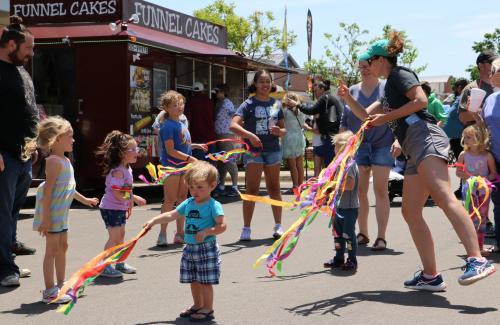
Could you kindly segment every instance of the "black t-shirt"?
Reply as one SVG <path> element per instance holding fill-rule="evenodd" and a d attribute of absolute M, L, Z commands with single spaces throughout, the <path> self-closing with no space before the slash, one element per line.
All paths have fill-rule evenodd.
<path fill-rule="evenodd" d="M 411 101 L 405 94 L 412 88 L 420 85 L 417 74 L 411 70 L 404 67 L 396 66 L 391 71 L 387 79 L 385 87 L 385 97 L 381 100 L 384 111 L 387 112 L 401 107 Z M 402 118 L 391 122 L 390 125 L 399 142 L 403 143 L 408 125 L 405 121 L 406 116 Z M 415 113 L 421 119 L 430 123 L 437 124 L 435 119 L 425 108 Z"/>
<path fill-rule="evenodd" d="M 33 97 L 33 94 L 26 94 L 25 86 L 26 82 L 20 72 L 17 66 L 4 61 L 0 60 L 0 152 L 6 152 L 17 158 L 21 159 L 21 155 L 25 142 L 25 138 L 33 138 L 36 134 L 37 117 L 36 110 L 27 100 Z"/>

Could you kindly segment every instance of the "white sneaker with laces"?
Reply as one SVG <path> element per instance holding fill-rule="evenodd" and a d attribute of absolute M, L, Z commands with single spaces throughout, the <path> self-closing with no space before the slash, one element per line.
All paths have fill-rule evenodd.
<path fill-rule="evenodd" d="M 115 267 L 116 270 L 126 274 L 135 274 L 137 270 L 136 268 L 129 265 L 125 263 L 117 263 Z"/>
<path fill-rule="evenodd" d="M 249 227 L 243 227 L 242 230 L 240 237 L 240 241 L 250 241 L 251 239 L 251 228 Z"/>
<path fill-rule="evenodd" d="M 24 269 L 19 269 L 20 272 L 19 277 L 22 278 L 30 277 L 31 275 L 31 271 L 29 269 L 23 268 Z"/>
<path fill-rule="evenodd" d="M 43 293 L 42 302 L 47 303 L 49 303 L 53 301 L 59 295 L 60 291 L 59 287 L 54 287 L 49 289 L 43 290 Z M 65 294 L 53 303 L 62 304 L 67 303 L 71 301 L 71 297 L 69 295 Z"/>
<path fill-rule="evenodd" d="M 283 235 L 284 231 L 281 225 L 282 224 L 276 224 L 274 228 L 273 238 L 276 239 L 278 239 Z"/>
<path fill-rule="evenodd" d="M 157 244 L 155 244 L 159 247 L 164 247 L 168 246 L 166 235 L 159 234 L 157 241 Z"/>
<path fill-rule="evenodd" d="M 0 281 L 0 285 L 4 287 L 20 286 L 19 276 L 17 274 L 13 274 L 5 277 Z"/>

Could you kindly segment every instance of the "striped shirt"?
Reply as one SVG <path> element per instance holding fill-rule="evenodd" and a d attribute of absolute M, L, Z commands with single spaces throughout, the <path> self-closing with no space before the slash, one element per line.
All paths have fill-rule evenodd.
<path fill-rule="evenodd" d="M 53 155 L 52 155 L 45 159 L 58 159 L 62 167 L 62 169 L 57 176 L 52 193 L 50 207 L 50 219 L 51 225 L 48 232 L 59 232 L 68 229 L 68 212 L 72 202 L 76 189 L 76 183 L 74 177 L 74 170 L 68 158 L 63 158 Z M 33 224 L 33 229 L 37 231 L 42 222 L 43 210 L 43 200 L 45 181 L 38 186 L 36 197 L 35 213 Z"/>

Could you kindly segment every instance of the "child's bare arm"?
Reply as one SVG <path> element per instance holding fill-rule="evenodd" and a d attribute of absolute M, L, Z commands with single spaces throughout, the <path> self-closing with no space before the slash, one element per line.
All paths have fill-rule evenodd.
<path fill-rule="evenodd" d="M 349 191 L 353 190 L 355 186 L 355 180 L 353 176 L 348 175 L 346 179 L 346 184 L 345 182 L 344 190 Z"/>
<path fill-rule="evenodd" d="M 77 191 L 75 193 L 74 199 L 75 199 L 81 203 L 88 206 L 95 206 L 99 203 L 99 199 L 94 197 L 95 198 L 87 198 Z"/>
<path fill-rule="evenodd" d="M 196 240 L 199 242 L 203 242 L 206 236 L 217 235 L 222 233 L 226 231 L 227 227 L 225 223 L 225 219 L 223 215 L 220 216 L 219 216 L 215 219 L 216 223 L 215 227 L 208 228 L 201 231 L 196 234 Z"/>
<path fill-rule="evenodd" d="M 151 219 L 143 225 L 143 228 L 147 228 L 148 229 L 153 227 L 154 225 L 168 223 L 177 219 L 183 217 L 177 210 L 171 210 L 173 211 L 166 212 L 159 215 Z"/>
<path fill-rule="evenodd" d="M 134 194 L 133 196 L 132 194 L 132 199 L 135 204 L 139 206 L 143 206 L 147 204 L 147 201 L 142 197 Z"/>
<path fill-rule="evenodd" d="M 456 169 L 456 176 L 464 180 L 468 178 L 469 177 L 465 171 L 465 166 L 457 166 Z M 461 152 L 457 160 L 457 164 L 464 164 L 464 152 Z"/>
<path fill-rule="evenodd" d="M 497 176 L 496 164 L 494 156 L 490 153 L 488 153 L 488 158 L 487 156 L 488 162 L 488 166 L 489 172 L 488 179 L 490 180 L 494 180 Z"/>

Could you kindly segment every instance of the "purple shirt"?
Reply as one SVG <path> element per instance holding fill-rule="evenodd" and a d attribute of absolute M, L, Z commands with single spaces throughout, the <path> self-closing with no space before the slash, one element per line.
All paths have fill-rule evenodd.
<path fill-rule="evenodd" d="M 125 211 L 129 209 L 130 205 L 130 200 L 124 201 L 118 199 L 113 195 L 113 191 L 112 187 L 115 186 L 121 187 L 126 186 L 132 186 L 133 180 L 132 170 L 130 167 L 126 168 L 122 166 L 120 166 L 109 171 L 105 181 L 105 192 L 103 196 L 99 207 L 102 209 L 116 210 Z M 117 171 L 121 171 L 123 175 L 122 179 L 115 178 L 111 175 Z"/>
<path fill-rule="evenodd" d="M 494 156 L 497 163 L 500 163 L 500 91 L 498 91 L 488 96 L 484 104 L 484 107 L 482 111 L 482 116 L 488 129 L 490 133 L 490 150 Z"/>

